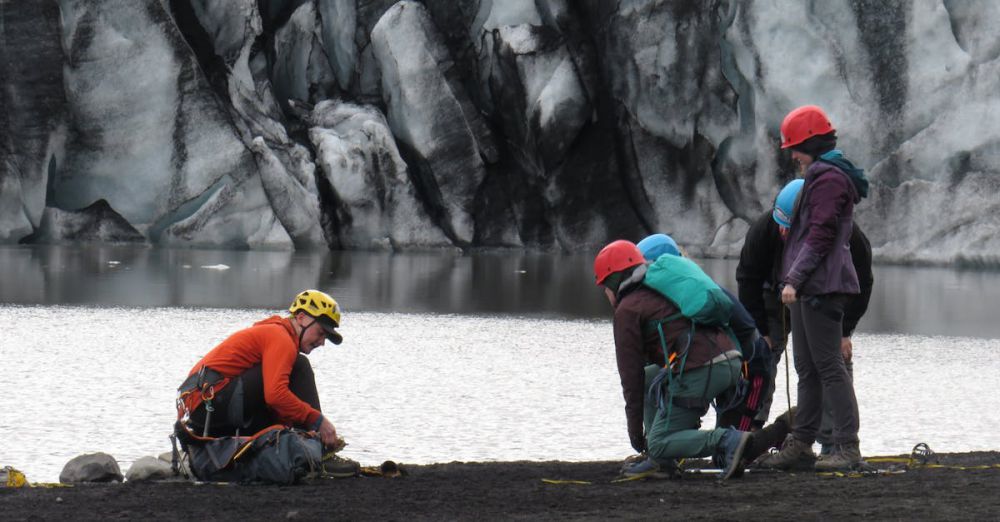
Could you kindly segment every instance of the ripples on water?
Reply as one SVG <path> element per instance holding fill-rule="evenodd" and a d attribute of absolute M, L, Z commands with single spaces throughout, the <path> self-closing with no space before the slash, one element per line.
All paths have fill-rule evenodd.
<path fill-rule="evenodd" d="M 552 320 L 505 316 L 357 313 L 345 314 L 343 346 L 327 345 L 311 354 L 324 410 L 350 444 L 344 454 L 369 465 L 389 458 L 410 464 L 462 460 L 594 460 L 623 458 L 630 453 L 609 320 Z M 0 465 L 11 465 L 26 472 L 32 481 L 55 481 L 64 463 L 78 454 L 102 450 L 116 456 L 125 471 L 135 458 L 168 451 L 175 389 L 197 359 L 233 331 L 269 315 L 271 311 L 203 309 L 0 305 L 2 381 L 0 400 Z M 907 453 L 916 442 L 927 442 L 936 452 L 997 449 L 995 413 L 982 407 L 984 398 L 992 397 L 1000 367 L 1000 340 L 904 335 L 856 335 L 855 375 L 862 418 L 862 450 L 869 454 Z M 784 410 L 784 367 L 779 371 L 775 410 Z"/>

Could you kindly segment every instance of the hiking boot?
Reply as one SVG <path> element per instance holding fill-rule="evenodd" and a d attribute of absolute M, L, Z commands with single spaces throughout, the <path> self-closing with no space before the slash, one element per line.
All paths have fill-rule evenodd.
<path fill-rule="evenodd" d="M 321 463 L 321 477 L 343 478 L 357 476 L 359 473 L 360 467 L 358 462 L 342 457 L 331 452 L 323 456 Z"/>
<path fill-rule="evenodd" d="M 653 459 L 648 457 L 643 460 L 633 459 L 633 462 L 626 462 L 621 471 L 622 477 L 633 479 L 669 479 L 679 476 L 679 469 L 674 460 L 670 460 L 667 464 L 663 465 L 658 463 Z"/>
<path fill-rule="evenodd" d="M 824 472 L 839 471 L 849 471 L 861 469 L 864 465 L 860 452 L 858 442 L 849 443 L 833 445 L 831 453 L 823 456 L 815 462 L 815 470 Z"/>
<path fill-rule="evenodd" d="M 628 466 L 645 461 L 649 458 L 644 451 L 642 452 L 628 457 L 624 459 L 621 469 L 622 473 Z"/>
<path fill-rule="evenodd" d="M 720 466 L 723 470 L 719 477 L 720 480 L 726 480 L 730 478 L 738 478 L 742 476 L 744 472 L 743 455 L 745 450 L 754 438 L 753 434 L 728 428 L 719 443 L 718 449 L 720 455 L 719 462 Z"/>
<path fill-rule="evenodd" d="M 833 451 L 834 446 L 833 444 L 821 443 L 820 452 L 817 460 L 821 460 L 831 455 Z"/>
<path fill-rule="evenodd" d="M 793 406 L 792 410 L 788 411 L 776 418 L 774 422 L 754 432 L 754 438 L 752 442 L 744 453 L 744 460 L 752 462 L 760 456 L 767 452 L 772 448 L 780 448 L 782 444 L 790 433 L 791 429 L 790 418 L 794 415 L 795 409 Z"/>
<path fill-rule="evenodd" d="M 795 438 L 790 435 L 781 450 L 777 452 L 764 455 L 757 459 L 752 467 L 764 469 L 772 469 L 786 471 L 805 471 L 814 469 L 816 461 L 816 457 L 812 449 L 812 444 L 801 441 Z"/>

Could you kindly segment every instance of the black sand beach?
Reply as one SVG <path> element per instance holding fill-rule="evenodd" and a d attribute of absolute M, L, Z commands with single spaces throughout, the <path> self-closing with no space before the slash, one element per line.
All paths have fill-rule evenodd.
<path fill-rule="evenodd" d="M 575 520 L 639 519 L 670 517 L 717 520 L 866 518 L 881 519 L 996 519 L 1000 510 L 1000 452 L 937 454 L 937 464 L 905 469 L 902 463 L 879 462 L 881 469 L 896 468 L 894 473 L 858 476 L 840 476 L 811 473 L 753 473 L 720 485 L 712 474 L 689 472 L 681 479 L 611 483 L 618 471 L 618 462 L 532 462 L 454 463 L 406 467 L 407 476 L 396 478 L 321 479 L 291 487 L 173 483 L 104 484 L 57 488 L 0 489 L 0 512 L 5 520 L 286 520 L 291 519 L 416 520 L 570 519 Z M 586 483 L 548 483 L 542 479 L 590 482 Z"/>

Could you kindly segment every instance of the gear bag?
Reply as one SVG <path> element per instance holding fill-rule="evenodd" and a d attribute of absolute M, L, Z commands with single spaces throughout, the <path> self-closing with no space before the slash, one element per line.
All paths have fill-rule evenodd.
<path fill-rule="evenodd" d="M 183 451 L 187 454 L 192 474 L 199 480 L 217 482 L 264 483 L 268 484 L 289 485 L 320 471 L 323 450 L 322 443 L 317 434 L 281 425 L 271 426 L 250 437 L 233 436 L 219 437 L 203 437 L 195 435 L 184 423 L 179 421 L 175 426 L 175 433 Z"/>

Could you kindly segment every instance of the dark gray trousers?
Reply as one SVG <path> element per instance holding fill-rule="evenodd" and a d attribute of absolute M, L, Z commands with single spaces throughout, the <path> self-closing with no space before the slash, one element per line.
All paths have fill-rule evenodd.
<path fill-rule="evenodd" d="M 859 414 L 852 380 L 840 350 L 844 306 L 847 298 L 842 295 L 827 295 L 818 297 L 804 297 L 789 306 L 791 314 L 794 362 L 798 378 L 798 410 L 794 419 L 793 433 L 797 440 L 809 443 L 815 442 L 821 424 L 824 396 L 828 401 L 833 413 L 832 444 L 858 443 Z"/>
<path fill-rule="evenodd" d="M 825 446 L 833 444 L 833 408 L 828 399 L 824 396 L 821 428 L 817 434 L 816 441 Z M 845 361 L 848 373 L 853 383 L 853 362 Z"/>

